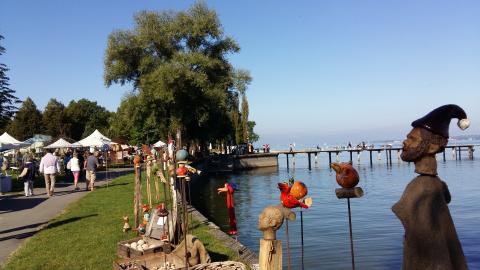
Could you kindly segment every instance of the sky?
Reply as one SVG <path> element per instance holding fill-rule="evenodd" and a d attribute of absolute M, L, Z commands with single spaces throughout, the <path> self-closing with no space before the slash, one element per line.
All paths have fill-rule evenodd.
<path fill-rule="evenodd" d="M 208 7 L 216 10 L 226 35 L 235 39 L 241 47 L 240 53 L 228 56 L 235 67 L 249 70 L 253 80 L 247 91 L 250 109 L 250 120 L 257 122 L 256 131 L 260 136 L 260 144 L 267 143 L 285 148 L 293 142 L 300 146 L 306 146 L 387 139 L 402 139 L 411 128 L 410 123 L 438 106 L 453 103 L 462 106 L 471 120 L 471 127 L 463 132 L 451 121 L 450 135 L 480 134 L 480 15 L 480 1 L 306 1 L 205 1 Z M 178 11 L 187 9 L 194 1 L 165 0 L 57 1 L 41 1 L 1 0 L 0 5 L 0 34 L 6 38 L 1 43 L 7 50 L 0 60 L 8 66 L 11 87 L 22 100 L 30 96 L 41 110 L 53 96 L 65 104 L 73 99 L 88 98 L 115 112 L 122 98 L 132 87 L 115 85 L 107 88 L 103 80 L 103 61 L 108 35 L 116 30 L 133 29 L 133 14 L 142 10 L 160 11 L 167 10 Z"/>

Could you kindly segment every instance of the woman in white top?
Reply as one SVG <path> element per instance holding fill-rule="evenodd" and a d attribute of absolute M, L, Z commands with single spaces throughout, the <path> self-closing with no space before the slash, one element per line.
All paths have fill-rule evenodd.
<path fill-rule="evenodd" d="M 70 169 L 74 177 L 74 188 L 75 190 L 79 190 L 78 183 L 79 178 L 81 169 L 80 168 L 78 156 L 79 155 L 75 152 L 74 152 L 72 157 L 69 162 L 70 164 Z"/>

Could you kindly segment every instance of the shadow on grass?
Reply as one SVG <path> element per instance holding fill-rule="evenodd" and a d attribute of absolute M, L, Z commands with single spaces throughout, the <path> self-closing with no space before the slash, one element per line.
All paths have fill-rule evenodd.
<path fill-rule="evenodd" d="M 213 262 L 225 261 L 229 260 L 229 257 L 227 255 L 214 252 L 210 251 L 208 252 Z"/>
<path fill-rule="evenodd" d="M 46 229 L 50 229 L 67 224 L 73 222 L 86 218 L 92 217 L 94 216 L 98 216 L 98 214 L 90 214 L 92 215 L 87 215 L 78 217 L 74 217 L 63 220 L 58 221 L 51 223 L 46 226 Z"/>

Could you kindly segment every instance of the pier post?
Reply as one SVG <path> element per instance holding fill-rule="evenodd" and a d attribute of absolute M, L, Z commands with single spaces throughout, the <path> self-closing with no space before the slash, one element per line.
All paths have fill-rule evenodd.
<path fill-rule="evenodd" d="M 352 154 L 353 154 L 351 150 L 349 150 L 350 158 L 350 163 L 352 163 L 353 165 Z"/>
<path fill-rule="evenodd" d="M 458 147 L 458 155 L 460 161 L 461 159 L 461 147 Z"/>
<path fill-rule="evenodd" d="M 314 156 L 315 154 L 315 166 L 319 165 L 318 164 L 318 159 L 317 154 L 319 153 L 315 152 Z"/>
<path fill-rule="evenodd" d="M 372 154 L 372 150 L 369 151 L 370 161 L 370 165 L 372 166 L 373 165 Z"/>
<path fill-rule="evenodd" d="M 295 169 L 295 154 L 292 154 L 292 164 Z"/>
<path fill-rule="evenodd" d="M 287 172 L 289 169 L 289 155 L 287 152 L 286 156 L 287 164 Z"/>
<path fill-rule="evenodd" d="M 331 160 L 331 152 L 330 151 L 328 152 L 329 156 L 329 167 L 331 163 L 332 163 Z"/>
<path fill-rule="evenodd" d="M 444 148 L 443 155 L 443 160 L 445 163 L 446 159 L 446 151 Z"/>
<path fill-rule="evenodd" d="M 389 163 L 389 160 L 388 149 L 385 149 L 386 162 L 388 166 Z"/>
<path fill-rule="evenodd" d="M 308 167 L 310 171 L 311 169 L 311 153 L 307 153 L 308 157 Z"/>
<path fill-rule="evenodd" d="M 392 165 L 392 151 L 393 150 L 389 149 L 389 155 L 390 165 Z"/>
<path fill-rule="evenodd" d="M 336 162 L 339 162 L 339 153 L 337 150 L 336 155 Z"/>
<path fill-rule="evenodd" d="M 357 162 L 360 163 L 360 157 L 361 151 L 357 151 Z"/>

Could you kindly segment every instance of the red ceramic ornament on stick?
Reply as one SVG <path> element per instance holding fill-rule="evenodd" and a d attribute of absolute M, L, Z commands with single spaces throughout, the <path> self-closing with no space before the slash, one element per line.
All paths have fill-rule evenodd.
<path fill-rule="evenodd" d="M 188 174 L 188 169 L 186 168 L 184 164 L 180 164 L 178 168 L 177 167 L 176 172 L 177 176 L 186 176 L 187 172 Z"/>
<path fill-rule="evenodd" d="M 295 196 L 290 193 L 291 188 L 290 187 L 287 183 L 278 183 L 278 186 L 281 192 L 280 199 L 282 205 L 287 208 L 294 208 L 298 207 L 305 208 L 309 208 L 310 205 L 311 207 L 311 198 L 307 198 L 304 203 L 298 200 Z"/>

